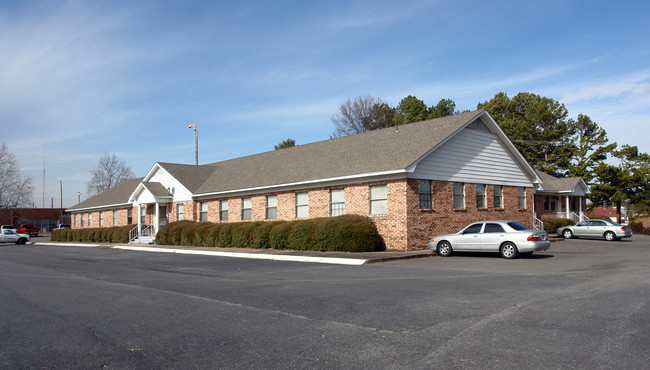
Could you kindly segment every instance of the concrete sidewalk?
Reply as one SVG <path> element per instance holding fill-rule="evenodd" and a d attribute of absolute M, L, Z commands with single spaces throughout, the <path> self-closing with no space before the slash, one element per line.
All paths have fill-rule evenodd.
<path fill-rule="evenodd" d="M 236 258 L 260 259 L 273 260 L 316 263 L 358 265 L 403 259 L 429 257 L 436 254 L 429 250 L 403 251 L 364 252 L 362 253 L 328 252 L 264 249 L 234 248 L 200 247 L 171 246 L 150 244 L 151 245 L 127 244 L 91 243 L 65 242 L 36 242 L 32 245 L 84 247 L 98 247 L 146 252 L 169 253 L 200 255 Z"/>

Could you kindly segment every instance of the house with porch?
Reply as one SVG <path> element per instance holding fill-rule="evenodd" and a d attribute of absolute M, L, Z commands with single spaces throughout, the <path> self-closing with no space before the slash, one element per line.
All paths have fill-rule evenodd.
<path fill-rule="evenodd" d="M 362 133 L 208 164 L 196 165 L 156 162 L 143 178 L 126 181 L 103 193 L 88 199 L 70 208 L 73 228 L 133 225 L 132 240 L 137 241 L 155 235 L 163 224 L 180 220 L 220 223 L 274 220 L 291 220 L 352 214 L 366 215 L 373 220 L 388 249 L 397 250 L 424 249 L 432 235 L 456 231 L 473 221 L 491 219 L 506 219 L 518 221 L 531 227 L 535 226 L 535 192 L 545 190 L 542 177 L 525 160 L 485 109 Z"/>
<path fill-rule="evenodd" d="M 587 210 L 586 203 L 586 199 L 590 192 L 589 188 L 582 178 L 578 177 L 574 177 L 558 178 L 537 170 L 536 170 L 538 177 L 542 180 L 541 185 L 535 192 L 535 212 L 537 218 L 567 218 L 577 222 L 583 221 L 588 218 L 584 215 Z"/>

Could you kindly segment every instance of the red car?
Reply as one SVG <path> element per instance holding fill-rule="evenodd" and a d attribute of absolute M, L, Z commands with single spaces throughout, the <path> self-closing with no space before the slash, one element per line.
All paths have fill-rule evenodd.
<path fill-rule="evenodd" d="M 17 228 L 16 232 L 20 234 L 27 234 L 31 236 L 38 236 L 39 230 L 40 229 L 36 227 L 32 224 L 22 224 Z"/>

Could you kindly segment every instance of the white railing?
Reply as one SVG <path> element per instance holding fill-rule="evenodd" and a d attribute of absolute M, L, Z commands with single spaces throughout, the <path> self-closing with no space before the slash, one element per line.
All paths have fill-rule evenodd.
<path fill-rule="evenodd" d="M 533 225 L 535 229 L 540 230 L 544 230 L 544 222 L 537 218 L 538 217 L 533 217 Z"/>
<path fill-rule="evenodd" d="M 139 233 L 138 231 L 138 227 L 137 226 L 129 231 L 129 242 L 132 243 L 137 243 L 140 238 L 147 237 L 154 237 L 155 235 L 155 231 L 153 225 L 143 225 L 142 229 Z"/>
<path fill-rule="evenodd" d="M 580 213 L 579 215 L 574 212 L 572 212 L 570 218 L 576 222 L 576 223 L 579 222 L 585 221 L 590 219 L 583 213 Z"/>

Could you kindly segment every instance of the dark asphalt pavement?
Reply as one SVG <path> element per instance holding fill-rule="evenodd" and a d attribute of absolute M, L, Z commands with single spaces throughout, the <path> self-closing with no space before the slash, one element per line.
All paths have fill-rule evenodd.
<path fill-rule="evenodd" d="M 608 242 L 597 240 L 571 240 L 554 243 L 551 249 L 527 259 L 505 260 L 499 257 L 469 254 L 447 258 L 431 257 L 357 266 L 345 266 L 127 251 L 104 248 L 0 245 L 0 368 L 450 368 L 646 368 L 650 360 L 650 237 L 636 236 L 631 240 Z"/>

